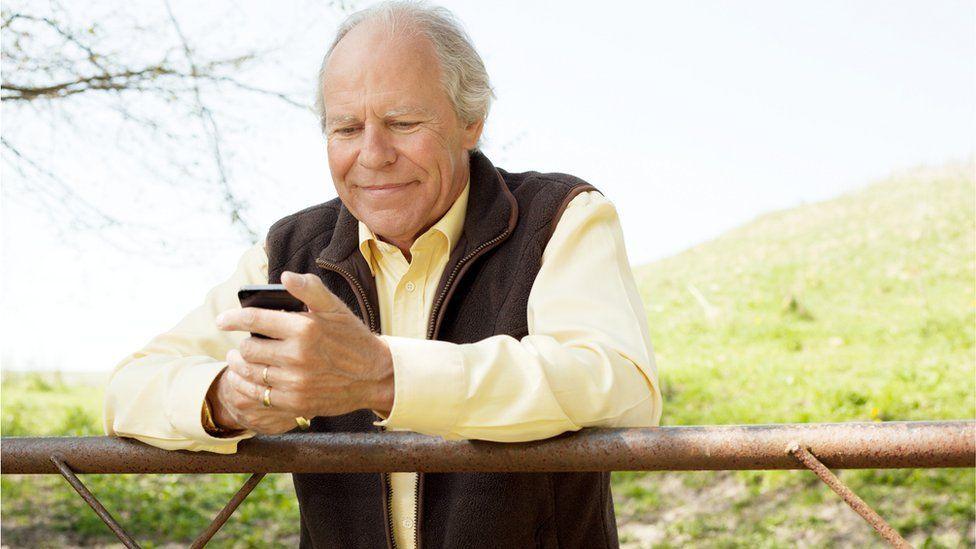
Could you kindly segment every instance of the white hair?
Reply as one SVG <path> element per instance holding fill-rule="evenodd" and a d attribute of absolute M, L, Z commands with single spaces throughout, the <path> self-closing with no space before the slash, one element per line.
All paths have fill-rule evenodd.
<path fill-rule="evenodd" d="M 467 125 L 487 118 L 491 101 L 494 96 L 484 64 L 458 19 L 448 9 L 421 2 L 399 1 L 385 1 L 356 12 L 348 16 L 339 27 L 333 41 L 325 55 L 320 68 L 316 94 L 315 108 L 324 132 L 326 125 L 326 116 L 323 92 L 326 66 L 336 46 L 349 31 L 364 22 L 379 21 L 386 24 L 391 34 L 420 33 L 430 41 L 440 62 L 442 85 L 449 98 L 460 121 Z"/>

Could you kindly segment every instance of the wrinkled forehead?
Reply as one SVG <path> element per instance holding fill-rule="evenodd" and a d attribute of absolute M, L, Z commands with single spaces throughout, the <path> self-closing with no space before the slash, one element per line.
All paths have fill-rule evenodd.
<path fill-rule="evenodd" d="M 429 39 L 418 33 L 392 33 L 381 24 L 365 23 L 351 30 L 335 47 L 323 73 L 323 99 L 328 118 L 351 115 L 364 110 L 380 113 L 415 110 L 436 110 L 441 102 L 447 99 L 441 85 L 439 62 Z"/>

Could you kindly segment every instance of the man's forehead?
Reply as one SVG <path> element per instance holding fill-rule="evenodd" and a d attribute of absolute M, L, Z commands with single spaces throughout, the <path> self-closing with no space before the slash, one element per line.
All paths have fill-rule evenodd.
<path fill-rule="evenodd" d="M 347 120 L 360 120 L 368 116 L 391 117 L 413 114 L 430 114 L 441 111 L 445 106 L 440 103 L 448 101 L 440 84 L 440 69 L 438 60 L 428 39 L 413 33 L 395 33 L 374 24 L 365 24 L 352 30 L 338 44 L 326 66 L 322 90 L 327 125 Z"/>
<path fill-rule="evenodd" d="M 336 45 L 332 52 L 325 68 L 326 76 L 347 81 L 354 81 L 375 76 L 386 69 L 395 68 L 397 73 L 402 73 L 405 69 L 425 73 L 438 66 L 437 57 L 431 41 L 420 33 L 412 32 L 408 29 L 392 30 L 388 25 L 378 22 L 367 22 L 352 28 Z"/>
<path fill-rule="evenodd" d="M 436 74 L 412 67 L 368 65 L 340 74 L 326 74 L 323 89 L 323 101 L 328 123 L 333 117 L 353 115 L 363 117 L 368 115 L 390 117 L 408 114 L 430 113 L 444 107 L 438 103 L 446 100 Z"/>
<path fill-rule="evenodd" d="M 325 106 L 328 113 L 326 120 L 328 124 L 335 124 L 362 120 L 364 116 L 374 115 L 383 118 L 391 118 L 409 115 L 415 115 L 426 116 L 431 115 L 431 110 L 419 104 L 404 104 L 385 106 L 378 108 L 366 106 L 361 102 L 341 103 L 331 108 L 327 101 Z"/>

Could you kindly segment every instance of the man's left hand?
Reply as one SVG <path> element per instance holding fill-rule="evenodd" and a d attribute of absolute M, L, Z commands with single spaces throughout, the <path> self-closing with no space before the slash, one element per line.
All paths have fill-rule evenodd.
<path fill-rule="evenodd" d="M 228 353 L 228 365 L 239 377 L 237 390 L 260 401 L 267 386 L 271 386 L 270 400 L 273 407 L 306 417 L 340 415 L 366 407 L 387 415 L 392 407 L 394 392 L 392 358 L 389 348 L 383 340 L 371 332 L 345 304 L 326 288 L 318 276 L 284 271 L 280 279 L 288 292 L 306 304 L 308 311 L 299 313 L 278 311 L 249 307 L 225 311 L 217 317 L 217 325 L 222 330 L 260 333 L 273 339 L 249 337 L 242 341 L 238 349 Z M 268 367 L 267 384 L 263 378 L 265 366 Z"/>

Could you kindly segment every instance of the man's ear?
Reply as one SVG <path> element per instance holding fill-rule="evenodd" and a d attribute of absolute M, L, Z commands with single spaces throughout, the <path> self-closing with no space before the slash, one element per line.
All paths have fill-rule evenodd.
<path fill-rule="evenodd" d="M 463 130 L 463 148 L 470 151 L 476 147 L 482 133 L 484 126 L 484 118 L 468 124 Z"/>

